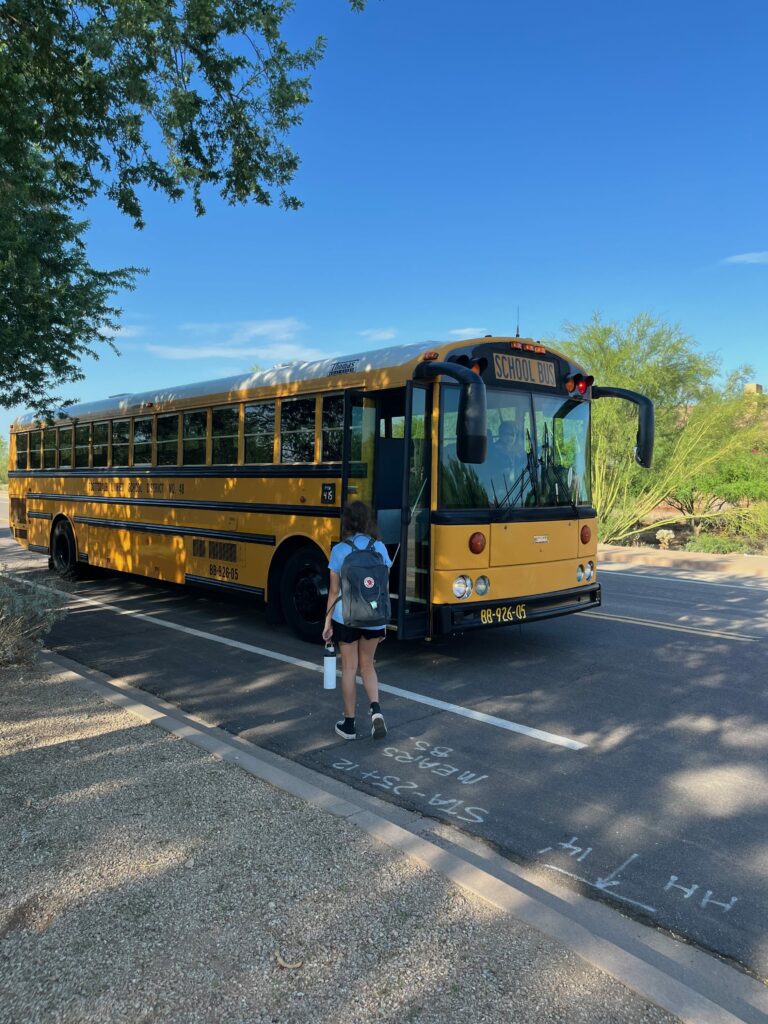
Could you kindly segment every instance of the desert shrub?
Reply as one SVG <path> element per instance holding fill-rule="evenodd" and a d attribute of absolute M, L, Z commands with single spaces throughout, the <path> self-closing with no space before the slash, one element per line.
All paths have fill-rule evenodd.
<path fill-rule="evenodd" d="M 734 523 L 733 533 L 748 543 L 751 551 L 759 553 L 768 549 L 768 502 L 761 502 L 752 504 L 741 510 L 741 513 Z"/>
<path fill-rule="evenodd" d="M 726 534 L 702 534 L 697 537 L 691 538 L 686 545 L 686 550 L 695 552 L 725 554 L 732 553 L 746 553 L 750 551 L 750 545 L 745 538 L 737 536 L 730 536 Z"/>
<path fill-rule="evenodd" d="M 31 586 L 15 580 L 10 576 L 0 573 L 0 666 L 12 665 L 30 659 L 40 648 L 45 638 L 55 622 L 66 614 L 66 597 L 59 592 L 40 586 Z"/>

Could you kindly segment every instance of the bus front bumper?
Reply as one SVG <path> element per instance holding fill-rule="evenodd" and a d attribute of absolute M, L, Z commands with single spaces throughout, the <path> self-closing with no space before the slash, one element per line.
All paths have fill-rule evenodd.
<path fill-rule="evenodd" d="M 479 628 L 516 624 L 554 617 L 599 607 L 601 603 L 601 588 L 599 582 L 552 593 L 502 601 L 474 602 L 465 604 L 433 605 L 433 622 L 435 634 L 439 635 Z"/>

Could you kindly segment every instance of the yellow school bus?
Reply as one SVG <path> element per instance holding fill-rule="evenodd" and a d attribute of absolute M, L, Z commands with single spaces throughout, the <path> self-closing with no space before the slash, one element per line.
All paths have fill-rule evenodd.
<path fill-rule="evenodd" d="M 49 555 L 50 568 L 71 579 L 88 565 L 264 598 L 269 622 L 285 620 L 303 638 L 319 638 L 326 606 L 329 551 L 339 539 L 341 509 L 347 500 L 361 499 L 375 508 L 381 538 L 391 553 L 392 629 L 399 638 L 421 638 L 561 615 L 598 606 L 596 512 L 591 503 L 590 407 L 595 398 L 627 399 L 638 407 L 637 461 L 649 467 L 653 443 L 653 407 L 643 395 L 596 385 L 586 371 L 541 343 L 515 337 L 485 337 L 467 341 L 397 346 L 360 354 L 280 366 L 267 371 L 71 406 L 47 424 L 25 415 L 12 424 L 10 451 L 10 522 L 12 534 L 23 547 Z"/>

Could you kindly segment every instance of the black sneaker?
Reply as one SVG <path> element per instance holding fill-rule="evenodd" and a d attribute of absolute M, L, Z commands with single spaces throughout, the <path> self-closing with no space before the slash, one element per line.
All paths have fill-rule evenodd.
<path fill-rule="evenodd" d="M 335 733 L 346 740 L 355 740 L 357 735 L 354 722 L 349 723 L 344 718 L 335 724 Z"/>
<path fill-rule="evenodd" d="M 371 714 L 372 725 L 371 734 L 374 740 L 383 739 L 387 734 L 387 729 L 383 715 L 379 712 L 372 713 Z"/>

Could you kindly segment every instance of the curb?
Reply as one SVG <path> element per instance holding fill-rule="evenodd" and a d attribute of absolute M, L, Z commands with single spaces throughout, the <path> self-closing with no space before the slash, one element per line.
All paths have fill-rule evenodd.
<path fill-rule="evenodd" d="M 489 851 L 478 842 L 444 826 L 425 837 L 435 825 L 414 812 L 393 806 L 205 723 L 160 698 L 47 651 L 40 665 L 60 679 L 72 682 L 143 720 L 239 767 L 280 790 L 354 824 L 365 833 L 408 856 L 494 906 L 528 924 L 645 998 L 688 1024 L 763 1024 L 768 1018 L 768 991 L 759 983 L 712 956 L 621 916 L 614 910 L 574 892 L 532 880 L 532 874 Z"/>
<path fill-rule="evenodd" d="M 768 578 L 768 556 L 735 554 L 722 555 L 658 549 L 647 547 L 628 547 L 600 544 L 598 548 L 598 566 L 615 565 L 641 566 L 654 569 L 673 569 L 692 572 L 703 572 L 734 577 Z"/>

